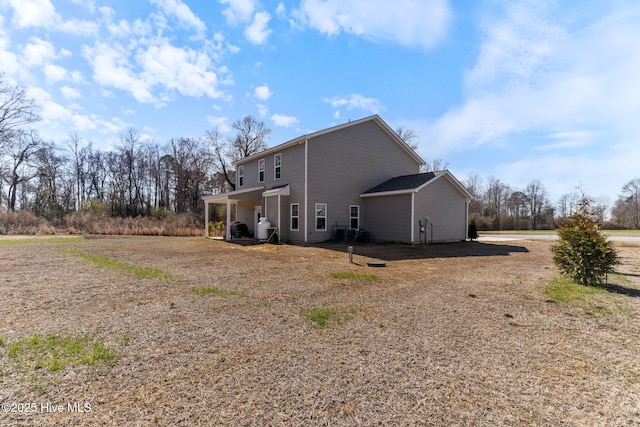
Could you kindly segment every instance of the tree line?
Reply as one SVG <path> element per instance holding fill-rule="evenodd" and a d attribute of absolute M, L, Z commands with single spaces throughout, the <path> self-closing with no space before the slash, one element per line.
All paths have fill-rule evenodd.
<path fill-rule="evenodd" d="M 161 144 L 145 139 L 132 128 L 121 135 L 118 143 L 112 150 L 100 150 L 76 135 L 71 135 L 62 141 L 43 141 L 32 127 L 39 119 L 37 107 L 20 86 L 8 84 L 4 74 L 0 73 L 0 207 L 9 211 L 26 210 L 49 220 L 63 219 L 69 213 L 81 211 L 96 211 L 114 217 L 161 217 L 168 212 L 191 215 L 200 222 L 203 212 L 202 195 L 235 190 L 235 176 L 232 163 L 267 148 L 266 140 L 271 129 L 250 115 L 238 120 L 232 125 L 236 133 L 233 137 L 223 137 L 216 128 L 197 138 L 178 137 Z M 555 228 L 558 222 L 574 214 L 581 199 L 579 192 L 564 195 L 554 204 L 541 181 L 533 179 L 524 189 L 513 188 L 494 176 L 484 180 L 477 174 L 462 182 L 473 196 L 468 212 L 480 230 Z M 611 227 L 640 229 L 640 178 L 635 178 L 625 185 L 611 210 Z M 410 145 L 415 147 L 416 132 L 399 128 L 397 134 Z M 446 169 L 449 165 L 440 158 L 427 162 L 426 170 Z M 609 207 L 604 201 L 594 206 L 603 220 Z"/>
<path fill-rule="evenodd" d="M 202 195 L 223 192 L 234 188 L 235 175 L 230 163 L 266 148 L 265 139 L 271 130 L 252 116 L 247 116 L 231 125 L 237 132 L 234 137 L 222 137 L 217 128 L 198 138 L 174 137 L 163 145 L 144 138 L 134 129 L 130 129 L 121 135 L 118 143 L 112 150 L 100 150 L 76 135 L 71 135 L 63 141 L 44 141 L 32 127 L 40 119 L 37 106 L 19 85 L 10 85 L 4 74 L 0 72 L 0 206 L 10 211 L 27 210 L 47 219 L 59 219 L 72 212 L 81 211 L 97 211 L 118 217 L 160 216 L 167 212 L 192 215 L 199 218 L 203 212 Z"/>
<path fill-rule="evenodd" d="M 552 202 L 543 183 L 535 178 L 523 188 L 513 188 L 496 177 L 489 177 L 485 183 L 479 175 L 472 175 L 463 183 L 473 196 L 469 209 L 469 214 L 479 230 L 500 230 L 504 229 L 525 230 L 554 229 L 561 225 L 578 211 L 581 202 L 586 197 L 582 188 L 577 188 L 575 192 L 563 194 L 558 200 Z M 604 227 L 612 229 L 640 229 L 640 178 L 635 178 L 624 185 L 608 216 L 610 206 L 606 200 L 593 200 L 590 210 Z"/>

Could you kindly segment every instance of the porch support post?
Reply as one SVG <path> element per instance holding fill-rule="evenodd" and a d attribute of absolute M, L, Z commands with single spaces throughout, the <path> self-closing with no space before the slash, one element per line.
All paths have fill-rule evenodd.
<path fill-rule="evenodd" d="M 231 201 L 228 197 L 227 199 L 226 210 L 226 239 L 230 241 L 231 239 Z"/>

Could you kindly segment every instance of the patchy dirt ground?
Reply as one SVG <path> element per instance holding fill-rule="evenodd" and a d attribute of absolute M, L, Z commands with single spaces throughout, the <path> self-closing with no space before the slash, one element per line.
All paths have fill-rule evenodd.
<path fill-rule="evenodd" d="M 623 262 L 609 292 L 573 302 L 552 302 L 543 289 L 557 273 L 552 264 L 549 242 L 468 243 L 422 246 L 386 245 L 354 246 L 354 264 L 349 264 L 346 245 L 329 244 L 319 247 L 281 246 L 245 246 L 200 238 L 116 237 L 70 241 L 36 239 L 0 244 L 0 337 L 4 343 L 0 348 L 0 425 L 189 425 L 295 425 L 622 426 L 640 425 L 640 246 L 619 246 Z M 80 367 L 53 372 L 17 373 L 6 350 L 12 342 L 32 335 L 94 336 L 121 354 L 116 364 L 96 370 Z M 146 267 L 157 267 L 174 276 L 173 280 L 135 277 L 119 269 L 101 267 L 69 253 L 70 249 Z M 336 315 L 323 328 L 301 314 L 302 310 L 327 309 Z M 334 272 L 376 273 L 380 281 L 332 278 Z M 30 413 L 18 413 L 16 403 L 36 404 Z M 385 268 L 366 267 L 366 260 L 387 260 Z M 199 296 L 195 288 L 215 288 L 220 292 Z M 75 402 L 88 411 L 71 411 Z"/>

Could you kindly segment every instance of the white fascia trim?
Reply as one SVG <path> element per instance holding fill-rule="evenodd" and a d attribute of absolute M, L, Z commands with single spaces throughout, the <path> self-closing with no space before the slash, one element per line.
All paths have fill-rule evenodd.
<path fill-rule="evenodd" d="M 290 185 L 287 184 L 285 187 L 278 188 L 265 191 L 262 194 L 263 197 L 267 197 L 279 195 L 285 196 L 289 196 L 290 194 Z"/>
<path fill-rule="evenodd" d="M 407 189 L 403 190 L 400 190 L 390 191 L 371 193 L 366 193 L 360 194 L 361 199 L 362 198 L 374 197 L 385 196 L 389 196 L 407 194 L 412 194 L 418 192 L 418 189 Z"/>
<path fill-rule="evenodd" d="M 246 193 L 256 191 L 260 191 L 264 190 L 264 186 L 250 188 L 229 192 L 212 195 L 205 196 L 204 195 L 202 199 L 207 203 L 216 203 L 216 201 L 220 201 L 220 203 L 225 202 L 229 199 L 233 200 L 234 196 Z"/>

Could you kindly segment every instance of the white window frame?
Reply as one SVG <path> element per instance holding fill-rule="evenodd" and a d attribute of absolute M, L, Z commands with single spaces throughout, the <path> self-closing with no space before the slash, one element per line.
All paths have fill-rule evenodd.
<path fill-rule="evenodd" d="M 266 164 L 265 159 L 259 159 L 258 162 L 258 181 L 261 183 L 265 181 L 265 166 Z"/>
<path fill-rule="evenodd" d="M 349 210 L 349 214 L 350 220 L 349 225 L 351 229 L 358 230 L 360 225 L 360 206 L 358 205 L 350 205 Z M 353 217 L 353 208 L 357 208 L 357 215 Z M 354 219 L 356 220 L 356 225 L 358 226 L 354 227 L 351 225 Z"/>
<path fill-rule="evenodd" d="M 299 203 L 294 203 L 290 205 L 290 231 L 299 231 L 299 224 L 300 212 Z M 295 228 L 294 226 L 294 219 L 298 221 L 296 221 L 297 223 Z M 294 205 L 296 208 L 296 215 L 294 215 Z"/>
<path fill-rule="evenodd" d="M 274 180 L 277 180 L 281 178 L 282 174 L 281 175 L 282 169 L 282 153 L 279 153 L 274 155 Z"/>
<path fill-rule="evenodd" d="M 315 206 L 315 231 L 327 231 L 327 204 L 325 203 L 316 203 Z M 318 219 L 324 219 L 324 228 L 318 228 Z M 324 215 L 319 215 L 319 211 L 320 211 L 322 210 L 324 211 Z"/>
<path fill-rule="evenodd" d="M 244 185 L 244 166 L 242 165 L 240 166 L 238 166 L 238 186 L 241 187 Z"/>

